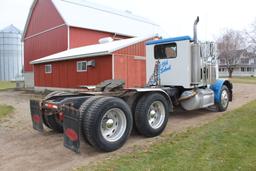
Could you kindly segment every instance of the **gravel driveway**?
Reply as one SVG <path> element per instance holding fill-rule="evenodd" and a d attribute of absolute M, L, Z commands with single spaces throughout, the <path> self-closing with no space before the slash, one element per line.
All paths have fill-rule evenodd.
<path fill-rule="evenodd" d="M 162 137 L 171 133 L 184 130 L 189 127 L 199 126 L 211 121 L 224 114 L 207 110 L 199 110 L 191 112 L 177 111 L 171 114 L 169 120 L 167 127 L 161 136 L 153 138 L 145 138 L 133 133 L 126 144 L 120 149 L 111 153 L 101 153 L 95 150 L 88 145 L 82 142 L 81 145 L 81 154 L 76 154 L 64 147 L 62 134 L 56 134 L 49 130 L 47 130 L 43 133 L 39 133 L 32 129 L 32 122 L 30 118 L 29 105 L 29 100 L 33 95 L 18 91 L 5 91 L 0 93 L 0 104 L 7 104 L 15 107 L 14 113 L 8 118 L 0 122 L 0 171 L 23 170 L 30 171 L 43 170 L 70 170 L 74 167 L 109 158 L 124 153 L 130 152 L 143 146 L 149 145 L 153 142 L 158 141 Z M 237 108 L 256 98 L 256 85 L 234 84 L 234 99 L 227 110 L 232 110 Z"/>

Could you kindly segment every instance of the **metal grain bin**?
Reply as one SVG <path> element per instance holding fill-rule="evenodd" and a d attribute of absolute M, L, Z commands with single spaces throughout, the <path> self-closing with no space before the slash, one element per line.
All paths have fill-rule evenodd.
<path fill-rule="evenodd" d="M 22 79 L 23 58 L 23 46 L 21 40 L 21 31 L 14 26 L 10 25 L 2 30 L 0 30 L 0 81 L 5 81 L 18 80 Z"/>

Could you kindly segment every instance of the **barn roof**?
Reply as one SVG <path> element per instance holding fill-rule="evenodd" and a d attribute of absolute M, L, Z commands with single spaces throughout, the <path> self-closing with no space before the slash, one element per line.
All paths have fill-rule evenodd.
<path fill-rule="evenodd" d="M 114 52 L 123 48 L 142 42 L 152 38 L 156 36 L 154 35 L 150 35 L 152 36 L 140 37 L 125 39 L 120 40 L 102 44 L 91 45 L 77 48 L 71 49 L 58 53 L 48 56 L 29 62 L 32 64 L 37 64 L 53 62 L 83 58 L 88 57 L 92 57 L 106 55 L 110 55 Z"/>
<path fill-rule="evenodd" d="M 128 11 L 121 11 L 97 4 L 89 2 L 85 0 L 51 0 L 59 13 L 65 22 L 66 25 L 76 27 L 89 29 L 108 32 L 115 33 L 122 35 L 135 37 L 137 36 L 141 36 L 158 33 L 164 33 L 160 26 L 149 20 L 145 18 L 137 16 Z M 37 0 L 35 0 L 30 10 L 29 16 L 25 28 L 26 32 L 28 24 L 34 8 L 36 4 Z M 25 31 L 24 33 L 23 39 L 25 35 Z"/>

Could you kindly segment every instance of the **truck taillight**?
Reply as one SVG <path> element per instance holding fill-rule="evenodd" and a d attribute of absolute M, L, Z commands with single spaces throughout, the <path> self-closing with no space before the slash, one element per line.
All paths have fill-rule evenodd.
<path fill-rule="evenodd" d="M 58 106 L 53 104 L 47 103 L 44 105 L 48 108 L 54 109 L 58 109 Z"/>

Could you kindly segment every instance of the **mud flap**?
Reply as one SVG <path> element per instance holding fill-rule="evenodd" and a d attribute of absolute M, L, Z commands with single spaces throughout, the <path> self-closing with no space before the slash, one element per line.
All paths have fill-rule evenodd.
<path fill-rule="evenodd" d="M 63 109 L 64 117 L 63 125 L 64 131 L 64 146 L 69 149 L 77 153 L 81 152 L 80 151 L 80 114 L 79 110 L 76 109 L 72 107 L 66 106 L 65 106 L 61 109 Z"/>
<path fill-rule="evenodd" d="M 41 102 L 37 100 L 30 100 L 30 108 L 32 120 L 33 128 L 38 131 L 43 132 L 43 120 L 42 115 L 41 108 L 40 104 Z"/>

